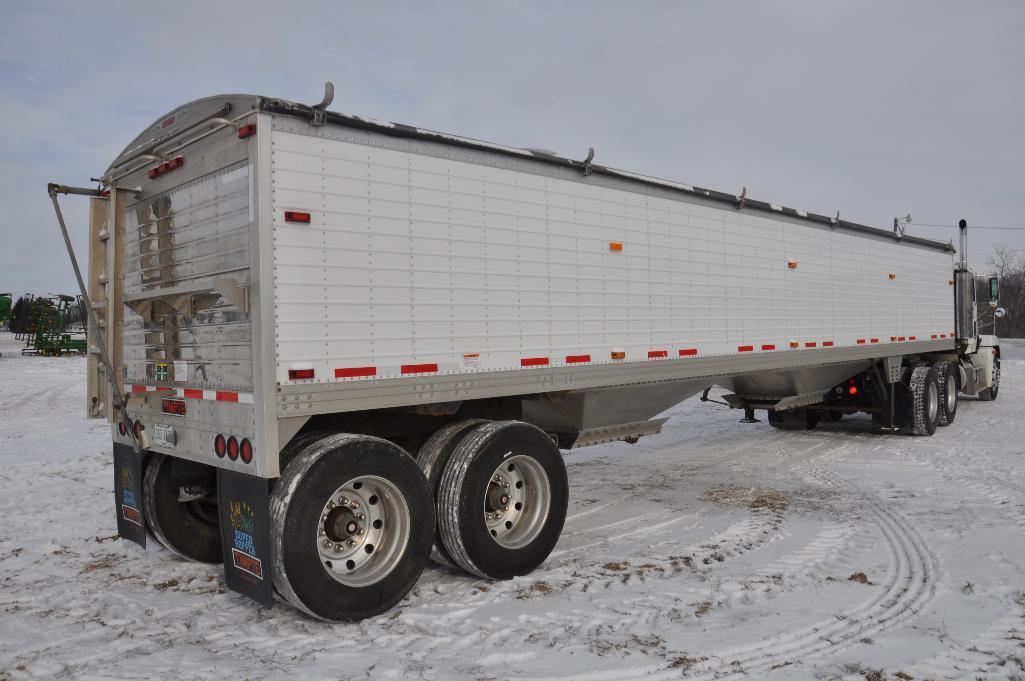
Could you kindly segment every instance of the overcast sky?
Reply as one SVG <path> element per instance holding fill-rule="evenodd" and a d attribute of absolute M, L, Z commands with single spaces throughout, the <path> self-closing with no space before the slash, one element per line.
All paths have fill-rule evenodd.
<path fill-rule="evenodd" d="M 336 83 L 334 109 L 517 146 L 549 148 L 577 159 L 594 145 L 597 163 L 735 193 L 746 185 L 750 197 L 890 228 L 894 216 L 911 214 L 916 222 L 953 224 L 962 216 L 975 225 L 1025 226 L 1025 2 L 485 2 L 189 2 L 1 2 L 0 49 L 0 291 L 73 292 L 76 287 L 45 190 L 46 181 L 87 185 L 141 129 L 182 103 L 217 93 L 248 92 L 312 103 L 321 99 L 325 79 Z M 973 232 L 969 260 L 981 269 L 996 242 L 1025 250 L 1025 230 Z M 64 200 L 80 249 L 84 247 L 86 199 Z M 948 240 L 955 230 L 911 226 L 908 232 Z"/>

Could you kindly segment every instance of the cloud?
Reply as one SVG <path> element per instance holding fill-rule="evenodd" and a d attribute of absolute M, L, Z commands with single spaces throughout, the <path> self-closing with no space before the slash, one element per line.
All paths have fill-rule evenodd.
<path fill-rule="evenodd" d="M 0 190 L 0 288 L 41 293 L 75 290 L 73 279 L 43 186 L 50 180 L 86 185 L 143 127 L 185 101 L 222 92 L 250 92 L 306 101 L 319 100 L 324 79 L 334 80 L 338 92 L 332 108 L 515 145 L 547 147 L 578 158 L 595 145 L 600 163 L 733 192 L 745 185 L 753 197 L 888 227 L 894 216 L 910 212 L 918 222 L 953 223 L 963 215 L 975 224 L 1025 225 L 1025 192 L 1021 191 L 1025 153 L 1025 46 L 1017 35 L 1025 20 L 1025 5 L 1013 2 L 972 3 L 934 2 L 621 3 L 613 2 L 298 3 L 181 1 L 173 6 L 133 3 L 8 3 L 0 33 Z M 1025 232 L 973 233 L 972 260 L 980 267 L 995 241 L 1025 249 Z M 85 201 L 68 199 L 68 217 L 80 235 L 85 225 Z M 948 230 L 911 229 L 943 240 L 954 235 Z"/>

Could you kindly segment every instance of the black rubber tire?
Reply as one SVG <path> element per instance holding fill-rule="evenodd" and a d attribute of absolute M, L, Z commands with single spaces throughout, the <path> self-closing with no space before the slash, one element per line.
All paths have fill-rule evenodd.
<path fill-rule="evenodd" d="M 416 460 L 426 478 L 436 501 L 439 495 L 439 487 L 444 469 L 452 453 L 466 435 L 487 421 L 483 419 L 467 419 L 448 424 L 434 433 L 419 450 Z M 434 542 L 431 552 L 431 559 L 437 564 L 457 570 L 461 569 L 449 555 L 441 538 L 440 528 L 436 528 Z"/>
<path fill-rule="evenodd" d="M 1000 378 L 1000 362 L 998 358 L 994 358 L 993 379 L 993 386 L 978 392 L 978 398 L 982 401 L 994 401 L 998 397 Z"/>
<path fill-rule="evenodd" d="M 939 426 L 948 426 L 955 420 L 959 401 L 959 375 L 956 363 L 948 361 L 942 361 L 935 364 L 937 375 L 937 383 L 939 391 L 939 401 L 938 422 Z"/>
<path fill-rule="evenodd" d="M 154 537 L 164 546 L 179 557 L 197 562 L 217 564 L 222 562 L 222 548 L 216 499 L 179 502 L 179 486 L 172 476 L 173 458 L 157 453 L 151 453 L 143 478 L 144 511 L 146 523 Z M 210 467 L 210 486 L 216 491 L 216 468 Z"/>
<path fill-rule="evenodd" d="M 412 457 L 397 445 L 381 439 L 362 435 L 338 434 L 323 438 L 307 446 L 288 466 L 271 493 L 271 570 L 275 588 L 286 600 L 305 613 L 328 622 L 358 621 L 385 612 L 401 600 L 417 582 L 428 560 L 435 527 L 434 503 L 426 480 Z M 409 512 L 410 532 L 400 560 L 391 571 L 373 584 L 360 587 L 345 585 L 333 578 L 321 562 L 314 531 L 320 524 L 320 511 L 339 486 L 354 478 L 371 474 L 386 479 L 400 490 Z"/>
<path fill-rule="evenodd" d="M 826 421 L 833 422 L 838 422 L 844 418 L 844 412 L 831 410 L 830 411 L 826 411 L 823 415 Z"/>
<path fill-rule="evenodd" d="M 769 424 L 776 429 L 785 430 L 811 430 L 815 428 L 819 421 L 819 416 L 817 412 L 805 409 L 795 409 L 783 411 L 768 410 L 768 416 Z"/>
<path fill-rule="evenodd" d="M 534 426 L 519 421 L 497 421 L 483 424 L 464 437 L 451 455 L 442 475 L 438 505 L 438 523 L 445 548 L 453 560 L 466 571 L 477 576 L 494 579 L 508 579 L 530 573 L 545 561 L 557 543 L 565 521 L 568 504 L 568 483 L 565 465 L 560 451 L 549 436 Z M 484 520 L 485 503 L 484 496 L 492 474 L 506 459 L 518 455 L 527 455 L 540 465 L 548 479 L 550 498 L 549 511 L 536 537 L 522 548 L 511 549 L 498 544 L 489 532 Z"/>
<path fill-rule="evenodd" d="M 289 464 L 303 452 L 309 445 L 335 433 L 320 430 L 322 431 L 309 431 L 295 435 L 285 446 L 279 454 L 279 476 L 283 475 Z"/>
<path fill-rule="evenodd" d="M 911 431 L 913 435 L 930 436 L 934 434 L 939 422 L 939 394 L 938 373 L 936 367 L 928 364 L 921 364 L 913 368 L 909 381 L 909 388 L 911 404 Z"/>

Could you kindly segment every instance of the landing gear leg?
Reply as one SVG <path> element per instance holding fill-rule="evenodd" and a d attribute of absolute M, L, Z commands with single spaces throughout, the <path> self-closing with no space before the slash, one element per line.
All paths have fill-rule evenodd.
<path fill-rule="evenodd" d="M 744 407 L 745 414 L 744 418 L 741 419 L 740 423 L 757 423 L 761 421 L 756 418 L 754 413 L 754 409 L 750 407 Z"/>
<path fill-rule="evenodd" d="M 899 431 L 900 427 L 896 425 L 895 413 L 896 391 L 896 383 L 888 383 L 889 403 L 889 416 L 888 425 L 884 425 L 879 429 L 883 432 L 887 432 L 894 433 Z"/>

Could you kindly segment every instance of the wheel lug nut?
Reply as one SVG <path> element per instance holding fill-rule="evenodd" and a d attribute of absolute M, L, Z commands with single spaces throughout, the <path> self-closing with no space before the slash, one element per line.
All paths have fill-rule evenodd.
<path fill-rule="evenodd" d="M 343 496 L 338 499 L 338 504 L 342 506 L 344 506 L 348 505 L 349 501 L 346 497 Z"/>
<path fill-rule="evenodd" d="M 326 530 L 320 529 L 318 531 L 318 536 L 325 536 L 326 532 L 324 531 Z"/>
<path fill-rule="evenodd" d="M 325 548 L 331 548 L 332 546 L 332 542 L 326 539 L 322 542 L 322 546 Z"/>
<path fill-rule="evenodd" d="M 336 544 L 335 543 L 334 548 L 336 551 L 340 551 L 342 548 L 342 544 Z"/>
<path fill-rule="evenodd" d="M 366 531 L 362 528 L 360 528 L 357 532 L 358 535 L 363 535 L 365 532 Z"/>
<path fill-rule="evenodd" d="M 365 520 L 366 518 L 365 514 L 359 513 L 361 514 L 357 514 L 357 519 L 361 521 Z"/>
<path fill-rule="evenodd" d="M 510 507 L 506 506 L 501 510 L 504 512 L 508 512 L 509 508 Z"/>
<path fill-rule="evenodd" d="M 358 502 L 354 501 L 353 501 L 349 504 L 351 509 L 358 509 L 360 506 Z"/>
<path fill-rule="evenodd" d="M 332 509 L 336 507 L 336 505 L 334 501 L 332 500 L 328 502 L 327 506 Z"/>
<path fill-rule="evenodd" d="M 357 542 L 353 539 L 349 539 L 348 542 L 347 541 L 349 547 L 351 547 L 355 546 Z"/>

